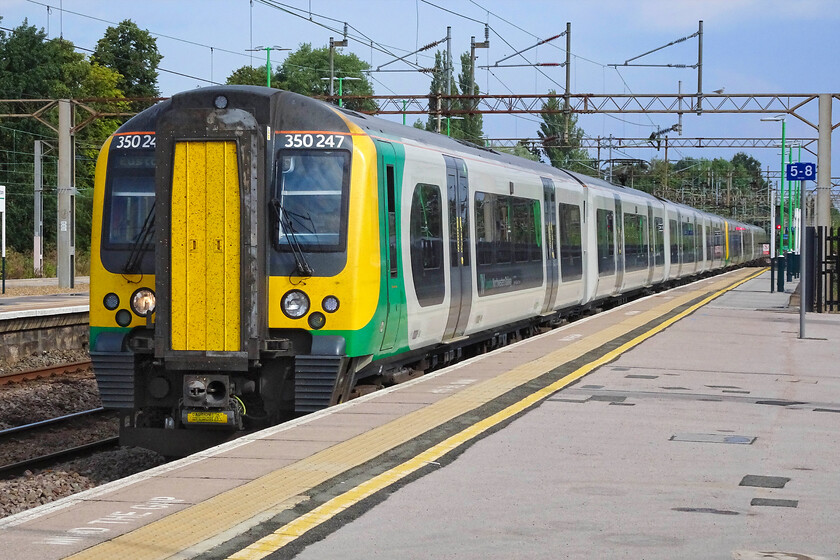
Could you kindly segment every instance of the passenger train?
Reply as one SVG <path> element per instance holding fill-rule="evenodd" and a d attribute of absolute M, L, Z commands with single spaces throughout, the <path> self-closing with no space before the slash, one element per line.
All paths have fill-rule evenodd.
<path fill-rule="evenodd" d="M 176 95 L 133 117 L 105 142 L 97 163 L 92 234 L 90 350 L 104 407 L 122 410 L 121 443 L 148 447 L 170 456 L 184 455 L 235 436 L 238 431 L 266 426 L 349 399 L 357 385 L 386 385 L 505 344 L 574 315 L 709 273 L 759 260 L 767 232 L 634 190 L 338 107 L 294 93 L 261 87 L 228 86 L 203 88 Z"/>

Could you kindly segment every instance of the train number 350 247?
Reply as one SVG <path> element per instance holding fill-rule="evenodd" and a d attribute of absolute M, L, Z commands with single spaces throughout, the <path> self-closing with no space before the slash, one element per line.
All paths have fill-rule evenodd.
<path fill-rule="evenodd" d="M 155 136 L 152 134 L 124 134 L 115 137 L 116 144 L 114 148 L 119 149 L 146 148 L 155 149 Z"/>
<path fill-rule="evenodd" d="M 340 148 L 344 141 L 344 136 L 337 134 L 317 134 L 302 133 L 298 134 L 291 134 L 283 135 L 282 144 L 283 148 Z"/>

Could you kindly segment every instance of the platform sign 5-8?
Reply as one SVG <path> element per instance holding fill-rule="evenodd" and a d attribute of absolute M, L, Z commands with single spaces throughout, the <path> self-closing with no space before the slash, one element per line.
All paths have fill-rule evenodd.
<path fill-rule="evenodd" d="M 786 179 L 789 181 L 816 181 L 816 163 L 798 162 L 796 163 L 790 163 L 786 165 Z"/>

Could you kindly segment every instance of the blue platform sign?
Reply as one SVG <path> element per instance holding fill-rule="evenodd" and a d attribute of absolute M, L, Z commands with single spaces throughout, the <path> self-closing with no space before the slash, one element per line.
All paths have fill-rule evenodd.
<path fill-rule="evenodd" d="M 798 162 L 796 163 L 790 163 L 786 165 L 786 179 L 789 181 L 816 181 L 816 163 Z"/>

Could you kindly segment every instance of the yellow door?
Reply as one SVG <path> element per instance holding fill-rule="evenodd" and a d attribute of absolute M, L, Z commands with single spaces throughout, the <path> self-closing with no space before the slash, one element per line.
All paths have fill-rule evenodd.
<path fill-rule="evenodd" d="M 176 143 L 173 167 L 172 189 L 171 248 L 171 336 L 172 350 L 241 351 L 240 334 L 240 191 L 236 143 L 228 141 L 185 141 Z"/>

